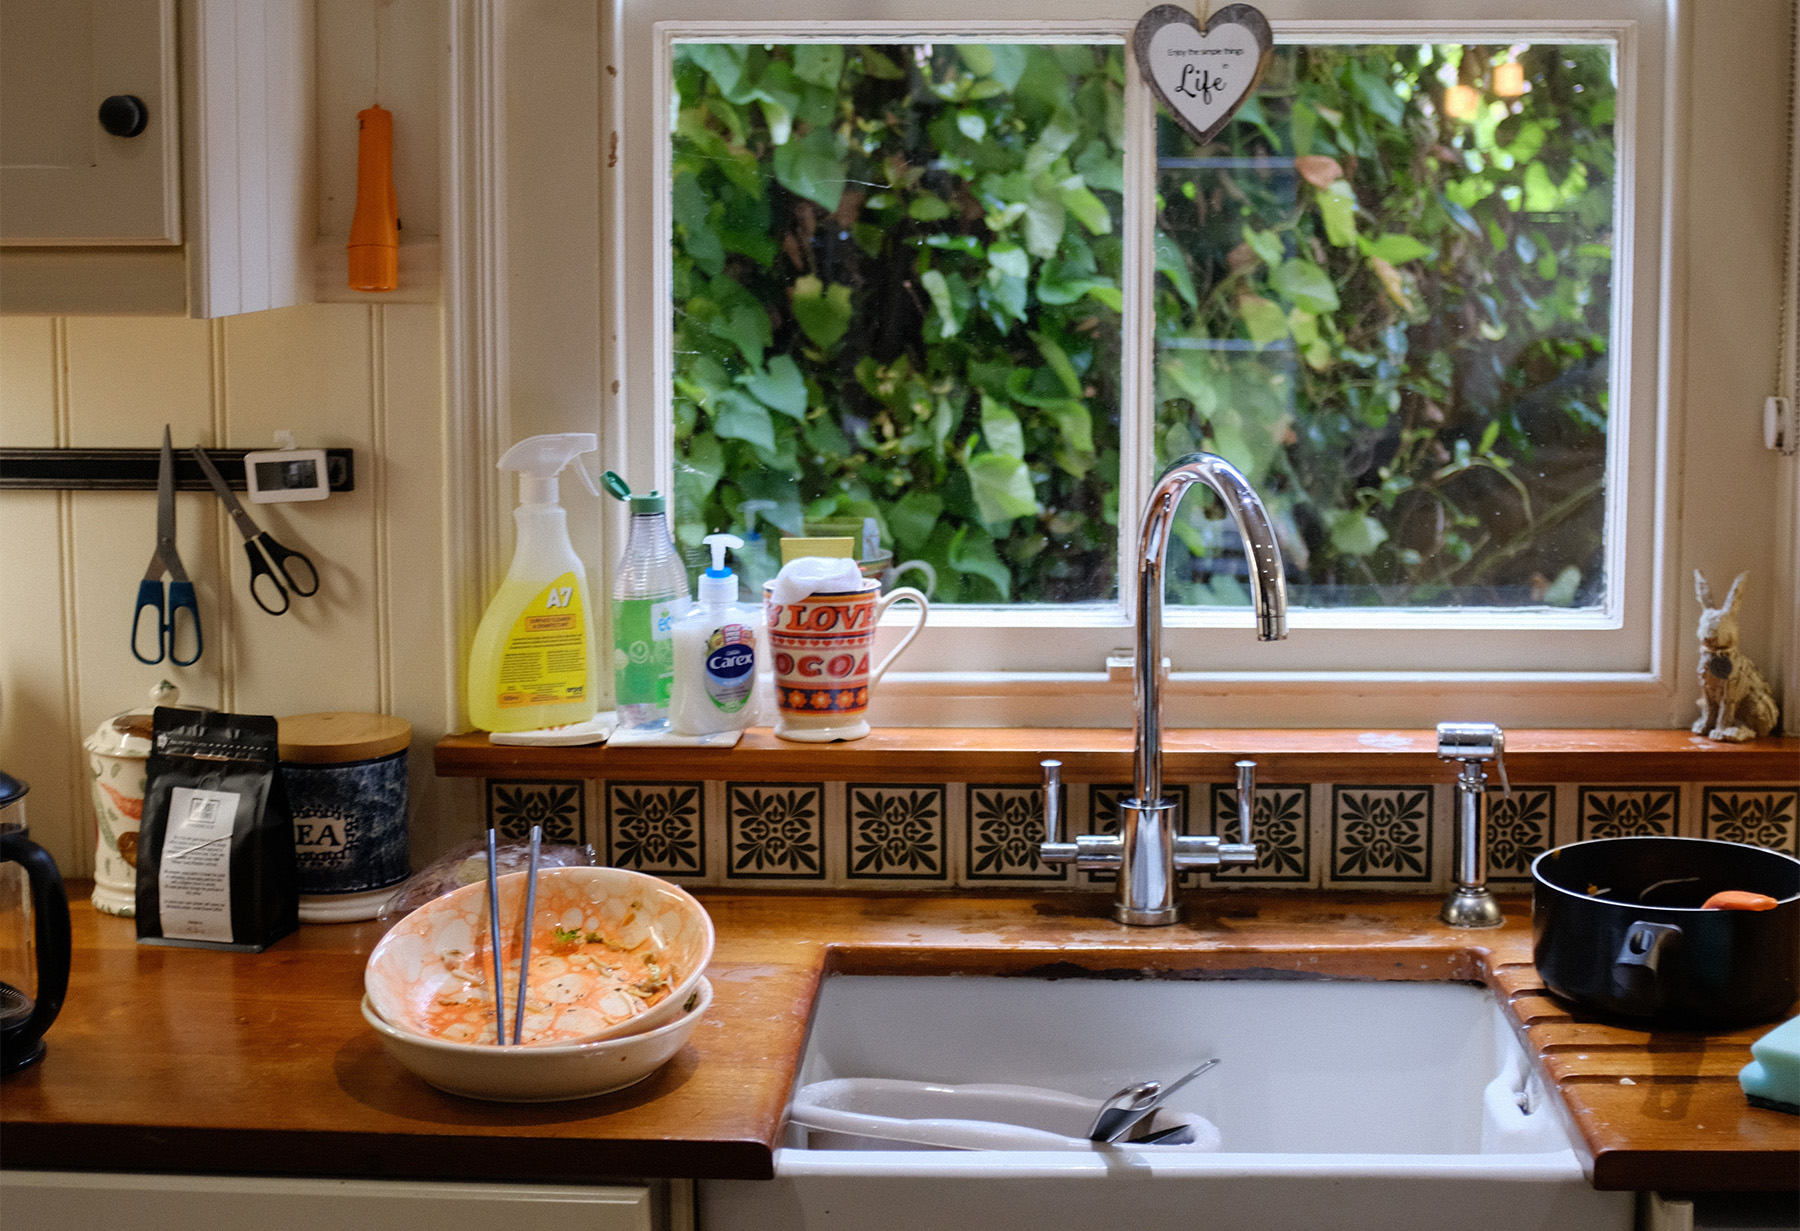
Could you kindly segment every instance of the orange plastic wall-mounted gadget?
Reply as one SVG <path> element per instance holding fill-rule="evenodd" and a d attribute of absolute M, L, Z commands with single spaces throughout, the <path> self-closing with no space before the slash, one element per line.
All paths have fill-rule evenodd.
<path fill-rule="evenodd" d="M 377 105 L 358 113 L 359 128 L 356 206 L 348 243 L 348 286 L 354 290 L 382 292 L 396 290 L 398 283 L 399 224 L 392 175 L 392 147 L 393 121 L 391 112 Z"/>

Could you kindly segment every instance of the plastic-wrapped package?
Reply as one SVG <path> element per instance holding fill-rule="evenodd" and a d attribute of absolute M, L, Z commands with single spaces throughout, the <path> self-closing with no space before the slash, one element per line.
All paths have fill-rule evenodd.
<path fill-rule="evenodd" d="M 444 854 L 403 883 L 380 911 L 378 918 L 384 927 L 388 927 L 425 904 L 460 887 L 486 880 L 486 836 L 459 845 Z M 540 849 L 540 868 L 575 866 L 597 866 L 599 862 L 591 845 L 564 845 L 544 843 Z M 526 871 L 529 863 L 529 844 L 502 842 L 496 849 L 496 870 L 499 875 Z"/>

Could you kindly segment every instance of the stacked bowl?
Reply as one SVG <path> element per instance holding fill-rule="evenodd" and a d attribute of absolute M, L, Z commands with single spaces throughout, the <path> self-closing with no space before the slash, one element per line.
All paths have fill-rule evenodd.
<path fill-rule="evenodd" d="M 451 1093 L 495 1101 L 552 1101 L 587 1097 L 626 1087 L 648 1076 L 680 1050 L 709 1006 L 713 990 L 703 975 L 715 944 L 711 920 L 696 899 L 675 885 L 641 873 L 607 867 L 560 867 L 540 872 L 531 927 L 522 1042 L 513 1043 L 527 879 L 521 872 L 498 879 L 503 1018 L 509 1043 L 495 1044 L 494 965 L 486 884 L 469 884 L 406 915 L 378 944 L 367 962 L 362 1012 L 394 1059 L 434 1086 Z"/>

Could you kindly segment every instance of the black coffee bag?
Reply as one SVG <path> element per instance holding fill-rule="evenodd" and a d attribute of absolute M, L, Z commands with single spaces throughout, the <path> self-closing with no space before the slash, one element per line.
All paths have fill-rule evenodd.
<path fill-rule="evenodd" d="M 138 852 L 136 912 L 138 942 L 258 952 L 298 927 L 298 897 L 292 817 L 279 769 L 277 723 L 274 717 L 161 707 L 155 710 Z"/>

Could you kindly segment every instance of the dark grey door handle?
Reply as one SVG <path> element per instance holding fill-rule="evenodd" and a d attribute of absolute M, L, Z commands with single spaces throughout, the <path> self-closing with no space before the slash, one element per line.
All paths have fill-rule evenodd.
<path fill-rule="evenodd" d="M 124 138 L 135 137 L 143 132 L 148 122 L 148 109 L 141 99 L 134 95 L 120 94 L 107 97 L 99 106 L 98 116 L 102 128 L 111 135 Z"/>

